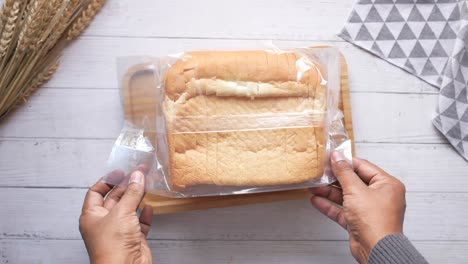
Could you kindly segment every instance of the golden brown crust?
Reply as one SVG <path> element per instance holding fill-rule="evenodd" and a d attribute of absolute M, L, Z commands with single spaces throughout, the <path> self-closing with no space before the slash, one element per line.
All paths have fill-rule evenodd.
<path fill-rule="evenodd" d="M 232 81 L 269 82 L 275 82 L 298 81 L 306 83 L 311 83 L 311 78 L 316 78 L 317 75 L 315 70 L 311 70 L 304 72 L 298 72 L 296 65 L 297 55 L 293 53 L 275 53 L 264 51 L 198 51 L 185 54 L 169 69 L 166 75 L 166 93 L 172 100 L 177 100 L 184 91 L 186 82 L 193 78 L 198 79 L 208 78 L 213 78 Z"/>
<path fill-rule="evenodd" d="M 323 128 L 326 90 L 321 84 L 316 67 L 311 67 L 302 73 L 297 64 L 298 56 L 292 52 L 276 53 L 261 51 L 205 51 L 187 53 L 168 70 L 165 82 L 166 97 L 164 103 L 170 161 L 170 182 L 174 188 L 178 189 L 190 186 L 210 184 L 225 186 L 265 186 L 301 183 L 322 176 L 322 162 L 324 154 L 325 132 Z M 246 125 L 231 116 L 238 115 L 256 115 L 272 115 L 279 124 L 269 129 L 253 130 L 246 129 Z M 291 112 L 317 111 L 323 113 L 314 117 L 315 127 L 288 127 L 286 115 Z M 182 123 L 195 116 L 203 116 L 203 123 Z M 216 130 L 216 126 L 224 115 L 229 125 Z"/>

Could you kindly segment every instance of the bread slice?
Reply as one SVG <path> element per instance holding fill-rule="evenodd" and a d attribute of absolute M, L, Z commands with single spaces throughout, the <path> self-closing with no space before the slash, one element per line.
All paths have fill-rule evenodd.
<path fill-rule="evenodd" d="M 322 176 L 325 138 L 324 124 L 326 105 L 326 88 L 321 85 L 321 79 L 317 68 L 301 60 L 299 56 L 292 52 L 275 53 L 264 51 L 203 51 L 184 54 L 168 71 L 165 77 L 165 95 L 163 108 L 166 124 L 169 159 L 169 173 L 170 183 L 174 189 L 182 189 L 190 186 L 203 185 L 234 186 L 266 186 L 296 184 L 305 182 Z"/>

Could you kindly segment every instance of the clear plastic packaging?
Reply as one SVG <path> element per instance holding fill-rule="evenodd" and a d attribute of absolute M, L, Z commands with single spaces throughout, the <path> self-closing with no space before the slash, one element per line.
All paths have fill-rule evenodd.
<path fill-rule="evenodd" d="M 132 104 L 132 116 L 127 115 L 124 127 L 114 146 L 109 159 L 109 167 L 129 173 L 139 166 L 149 167 L 146 177 L 146 192 L 171 197 L 191 197 L 251 193 L 305 188 L 330 184 L 336 180 L 329 166 L 329 156 L 332 151 L 341 151 L 351 161 L 351 143 L 342 122 L 342 114 L 338 107 L 340 95 L 340 53 L 334 48 L 300 48 L 283 50 L 278 49 L 249 51 L 196 51 L 158 58 L 124 58 L 119 61 L 119 76 L 124 104 Z M 127 81 L 139 71 L 150 72 L 151 95 L 143 93 L 137 99 L 129 103 Z M 103 178 L 109 183 L 118 185 L 110 178 Z"/>

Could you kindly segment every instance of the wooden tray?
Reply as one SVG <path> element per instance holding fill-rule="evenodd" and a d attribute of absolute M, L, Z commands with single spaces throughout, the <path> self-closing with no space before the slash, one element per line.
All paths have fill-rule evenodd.
<path fill-rule="evenodd" d="M 171 198 L 147 194 L 142 202 L 142 206 L 149 205 L 153 207 L 153 214 L 164 214 L 195 210 L 242 205 L 280 201 L 306 199 L 310 197 L 309 191 L 305 189 L 293 190 L 263 193 L 221 196 L 189 198 Z M 145 117 L 149 120 L 156 118 L 156 89 L 154 86 L 154 73 L 152 67 L 148 64 L 140 64 L 132 67 L 126 74 L 123 81 L 123 89 L 122 93 L 125 119 L 131 121 L 137 125 L 143 125 Z M 350 137 L 354 143 L 349 90 L 347 65 L 344 57 L 341 55 L 341 100 L 338 107 L 343 110 L 344 116 L 344 123 Z M 145 122 L 146 128 L 150 129 L 154 129 L 154 122 Z M 352 148 L 354 152 L 354 144 Z"/>

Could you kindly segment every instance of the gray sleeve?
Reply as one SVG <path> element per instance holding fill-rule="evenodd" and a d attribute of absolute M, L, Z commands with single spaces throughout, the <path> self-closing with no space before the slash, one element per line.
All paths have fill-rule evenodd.
<path fill-rule="evenodd" d="M 416 249 L 404 234 L 393 234 L 385 237 L 378 242 L 376 246 L 372 249 L 368 260 L 368 264 L 408 264 L 429 264 L 420 253 Z"/>

